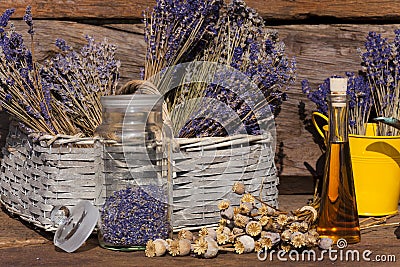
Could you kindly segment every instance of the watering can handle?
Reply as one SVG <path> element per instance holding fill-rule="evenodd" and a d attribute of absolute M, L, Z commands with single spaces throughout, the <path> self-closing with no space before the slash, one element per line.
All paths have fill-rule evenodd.
<path fill-rule="evenodd" d="M 324 138 L 325 138 L 324 132 L 321 129 L 317 123 L 315 119 L 317 117 L 319 117 L 323 119 L 328 123 L 328 117 L 323 114 L 319 112 L 313 112 L 311 117 L 312 121 L 312 122 L 320 135 Z"/>

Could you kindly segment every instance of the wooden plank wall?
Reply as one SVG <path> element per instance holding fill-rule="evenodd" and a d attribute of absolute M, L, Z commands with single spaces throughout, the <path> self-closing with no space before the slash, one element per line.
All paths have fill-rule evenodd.
<path fill-rule="evenodd" d="M 321 156 L 321 152 L 312 135 L 313 129 L 310 125 L 310 114 L 314 107 L 301 92 L 301 81 L 307 77 L 315 87 L 332 74 L 342 74 L 346 71 L 356 71 L 361 67 L 357 48 L 362 47 L 368 31 L 378 31 L 389 37 L 393 37 L 393 30 L 400 27 L 400 1 L 378 0 L 324 0 L 320 1 L 308 0 L 249 0 L 245 2 L 257 10 L 266 20 L 270 27 L 278 30 L 281 38 L 286 44 L 288 56 L 296 56 L 298 71 L 296 84 L 288 93 L 289 99 L 282 107 L 282 112 L 276 120 L 278 136 L 279 154 L 283 159 L 279 165 L 282 170 L 281 177 L 297 177 L 296 181 L 307 185 L 310 190 L 310 174 L 303 165 L 305 161 L 315 167 L 317 159 Z M 85 42 L 84 36 L 88 34 L 98 39 L 106 38 L 119 47 L 117 55 L 121 60 L 121 84 L 131 79 L 139 79 L 139 69 L 143 65 L 144 57 L 143 25 L 141 23 L 141 13 L 145 8 L 153 6 L 156 1 L 132 0 L 59 0 L 55 1 L 43 0 L 30 1 L 24 0 L 1 0 L 0 5 L 1 12 L 10 7 L 16 8 L 15 18 L 22 18 L 26 5 L 31 4 L 35 21 L 36 34 L 35 39 L 35 54 L 38 60 L 42 61 L 54 54 L 56 50 L 54 44 L 55 38 L 62 37 L 74 47 L 81 47 Z M 1 121 L 1 134 L 4 139 L 7 122 L 3 114 Z M 17 30 L 25 32 L 26 28 L 22 20 L 15 20 Z M 300 101 L 305 102 L 305 110 L 298 109 Z M 288 190 L 301 191 L 299 188 L 293 189 L 287 183 Z"/>

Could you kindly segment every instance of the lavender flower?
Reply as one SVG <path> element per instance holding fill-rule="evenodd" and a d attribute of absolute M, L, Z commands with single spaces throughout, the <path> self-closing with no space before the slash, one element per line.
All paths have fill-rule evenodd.
<path fill-rule="evenodd" d="M 352 134 L 365 134 L 365 124 L 368 120 L 372 105 L 371 90 L 368 84 L 366 77 L 362 76 L 356 76 L 354 73 L 349 72 L 345 73 L 348 79 L 347 95 L 349 95 L 349 132 Z M 327 97 L 330 93 L 330 79 L 326 78 L 322 84 L 318 86 L 318 89 L 313 91 L 307 80 L 302 80 L 302 90 L 312 102 L 316 104 L 318 112 L 327 115 L 328 112 Z M 331 76 L 335 78 L 340 76 Z"/>
<path fill-rule="evenodd" d="M 372 90 L 372 95 L 376 112 L 378 116 L 387 117 L 400 117 L 400 108 L 399 104 L 400 96 L 399 80 L 400 66 L 399 62 L 400 54 L 400 30 L 396 30 L 393 42 L 389 42 L 389 40 L 374 32 L 370 32 L 367 37 L 364 45 L 364 49 L 361 53 L 361 57 L 363 69 L 368 78 L 368 81 Z M 381 135 L 399 135 L 399 131 L 385 124 L 378 124 L 378 133 Z"/>
<path fill-rule="evenodd" d="M 28 33 L 31 35 L 33 35 L 34 34 L 33 23 L 32 17 L 31 6 L 27 6 L 24 17 L 23 18 L 23 19 L 29 27 Z"/>
<path fill-rule="evenodd" d="M 116 47 L 106 42 L 96 43 L 93 38 L 87 37 L 88 45 L 84 46 L 79 53 L 74 51 L 62 40 L 57 40 L 57 44 L 60 48 L 63 55 L 59 54 L 49 60 L 42 65 L 34 61 L 31 50 L 27 48 L 21 35 L 12 25 L 8 31 L 3 30 L 7 25 L 13 10 L 8 10 L 0 17 L 0 96 L 1 106 L 24 125 L 23 129 L 29 132 L 43 132 L 53 134 L 61 133 L 74 135 L 80 133 L 91 136 L 101 120 L 100 96 L 114 93 L 119 77 L 118 71 L 120 63 L 114 58 Z M 28 32 L 31 36 L 31 42 L 34 34 L 31 7 L 28 6 L 23 19 L 29 27 Z"/>
<path fill-rule="evenodd" d="M 8 9 L 1 15 L 0 20 L 0 34 L 4 33 L 4 27 L 6 27 L 11 17 L 15 10 L 16 9 Z"/>

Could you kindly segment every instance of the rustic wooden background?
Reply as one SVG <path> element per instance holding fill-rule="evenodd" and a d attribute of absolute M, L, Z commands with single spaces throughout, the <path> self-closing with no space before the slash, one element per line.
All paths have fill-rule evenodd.
<path fill-rule="evenodd" d="M 400 1 L 378 0 L 324 0 L 320 1 L 308 0 L 247 0 L 246 3 L 257 10 L 266 20 L 270 27 L 278 30 L 281 38 L 285 42 L 288 56 L 296 56 L 298 71 L 296 84 L 288 93 L 289 99 L 282 107 L 282 111 L 276 120 L 279 146 L 277 150 L 282 160 L 279 166 L 282 170 L 281 177 L 287 181 L 284 186 L 290 187 L 291 182 L 310 184 L 310 172 L 304 167 L 304 162 L 308 162 L 311 166 L 315 167 L 317 160 L 322 154 L 313 135 L 309 119 L 314 106 L 301 92 L 301 81 L 307 77 L 315 87 L 332 74 L 343 75 L 345 71 L 357 71 L 361 67 L 357 48 L 362 47 L 368 31 L 377 31 L 392 39 L 393 30 L 400 27 Z M 21 19 L 27 5 L 32 5 L 36 32 L 35 41 L 35 56 L 40 62 L 51 56 L 56 52 L 54 43 L 55 39 L 61 37 L 77 48 L 85 43 L 84 35 L 88 34 L 99 40 L 105 38 L 119 47 L 117 55 L 121 62 L 121 84 L 131 79 L 139 79 L 139 70 L 144 61 L 143 26 L 141 20 L 142 9 L 154 6 L 155 0 L 110 0 L 106 1 L 80 0 L 47 1 L 43 0 L 30 1 L 22 0 L 1 0 L 0 5 L 1 12 L 12 7 L 16 8 L 15 21 L 16 28 L 21 32 L 26 32 L 27 28 Z M 4 114 L 0 116 L 1 134 L 3 140 L 7 130 L 7 118 Z M 306 105 L 304 110 L 298 107 L 301 101 Z M 295 188 L 289 190 L 301 190 Z"/>

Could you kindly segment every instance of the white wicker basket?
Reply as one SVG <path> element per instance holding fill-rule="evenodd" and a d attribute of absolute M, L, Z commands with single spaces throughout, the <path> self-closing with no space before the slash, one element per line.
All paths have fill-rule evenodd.
<path fill-rule="evenodd" d="M 173 222 L 175 229 L 183 227 L 194 228 L 216 224 L 219 219 L 218 202 L 223 199 L 228 199 L 234 203 L 239 201 L 240 196 L 235 195 L 232 191 L 233 182 L 241 181 L 245 184 L 248 192 L 258 196 L 270 205 L 277 207 L 278 190 L 277 186 L 279 182 L 276 172 L 271 136 L 267 134 L 255 136 L 245 135 L 237 135 L 229 137 L 197 138 L 181 138 L 175 139 L 179 146 L 173 153 L 174 167 L 173 214 Z"/>
<path fill-rule="evenodd" d="M 90 200 L 95 206 L 102 206 L 106 196 L 104 171 L 103 146 L 94 138 L 78 138 L 71 136 L 63 136 L 57 139 L 50 136 L 42 137 L 40 142 L 33 142 L 32 138 L 23 133 L 16 126 L 11 125 L 1 163 L 0 186 L 1 202 L 8 211 L 17 215 L 40 228 L 50 231 L 57 230 L 50 218 L 50 213 L 54 206 L 62 205 L 69 208 L 75 205 L 81 200 Z M 175 138 L 177 145 L 173 155 L 174 166 L 173 193 L 173 225 L 175 229 L 185 228 L 197 228 L 216 224 L 219 218 L 218 203 L 221 199 L 228 199 L 234 202 L 237 197 L 231 190 L 234 181 L 243 181 L 248 191 L 258 196 L 272 206 L 277 206 L 278 191 L 277 187 L 279 180 L 276 173 L 270 135 L 257 136 L 237 135 L 232 137 L 210 138 Z"/>
<path fill-rule="evenodd" d="M 50 218 L 50 213 L 55 206 L 65 206 L 69 208 L 74 206 L 81 200 L 89 200 L 94 204 L 98 206 L 104 202 L 104 176 L 97 170 L 102 166 L 101 151 L 101 145 L 96 145 L 95 138 L 79 138 L 71 136 L 54 137 L 50 136 L 41 137 L 40 142 L 33 142 L 33 138 L 21 132 L 18 127 L 12 124 L 3 150 L 3 157 L 1 164 L 0 184 L 1 202 L 8 211 L 33 224 L 48 231 L 57 230 Z"/>

